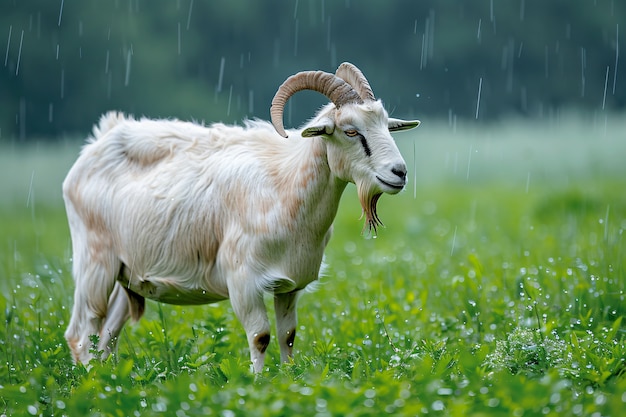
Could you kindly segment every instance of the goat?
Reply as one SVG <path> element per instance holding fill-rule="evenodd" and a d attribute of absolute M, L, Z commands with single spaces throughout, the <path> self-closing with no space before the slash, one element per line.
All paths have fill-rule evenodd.
<path fill-rule="evenodd" d="M 72 243 L 75 290 L 72 316 L 65 335 L 75 362 L 87 364 L 98 350 L 105 359 L 114 349 L 121 329 L 128 319 L 139 320 L 145 309 L 145 298 L 178 305 L 206 304 L 228 299 L 246 334 L 254 372 L 263 370 L 266 349 L 270 340 L 270 327 L 264 302 L 264 293 L 271 292 L 274 300 L 281 361 L 290 361 L 296 332 L 296 304 L 300 291 L 318 277 L 341 195 L 349 181 L 356 184 L 367 227 L 375 232 L 380 223 L 375 206 L 382 193 L 396 194 L 405 187 L 407 167 L 389 132 L 415 128 L 420 122 L 389 118 L 381 102 L 377 101 L 365 77 L 353 64 L 343 63 L 334 74 L 318 71 L 303 71 L 288 78 L 278 89 L 270 108 L 272 123 L 258 120 L 246 121 L 243 127 L 218 123 L 208 126 L 174 120 L 135 119 L 113 111 L 103 116 L 62 184 Z M 315 90 L 331 100 L 300 130 L 284 131 L 282 116 L 285 102 L 300 90 Z M 92 335 L 97 335 L 97 345 L 93 347 Z"/>

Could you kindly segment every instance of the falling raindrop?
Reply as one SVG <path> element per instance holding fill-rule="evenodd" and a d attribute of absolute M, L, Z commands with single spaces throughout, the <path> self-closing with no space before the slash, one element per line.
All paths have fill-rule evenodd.
<path fill-rule="evenodd" d="M 186 26 L 186 30 L 189 30 L 190 26 L 191 17 L 193 8 L 193 1 L 195 0 L 191 0 L 190 2 L 188 14 Z"/>
<path fill-rule="evenodd" d="M 294 39 L 294 56 L 297 56 L 298 54 L 298 47 L 299 27 L 299 21 L 297 18 L 295 21 L 295 27 L 294 32 L 295 30 Z"/>
<path fill-rule="evenodd" d="M 179 57 L 181 54 L 181 26 L 180 22 L 178 22 L 177 29 L 177 50 Z"/>
<path fill-rule="evenodd" d="M 457 120 L 456 114 L 454 114 L 451 108 L 449 109 L 448 110 L 448 124 L 451 128 L 452 127 L 453 132 L 456 132 L 456 118 Z"/>
<path fill-rule="evenodd" d="M 420 70 L 426 67 L 428 61 L 433 58 L 434 47 L 434 31 L 435 13 L 432 8 L 429 12 L 429 17 L 425 21 L 424 32 L 422 36 L 422 47 L 420 59 Z"/>
<path fill-rule="evenodd" d="M 420 69 L 422 69 L 424 68 L 426 64 L 425 60 L 426 50 L 426 43 L 425 34 L 423 34 L 422 39 L 422 47 L 420 61 Z"/>
<path fill-rule="evenodd" d="M 585 78 L 586 58 L 586 49 L 581 47 L 581 97 L 585 97 L 585 86 L 586 82 Z"/>
<path fill-rule="evenodd" d="M 233 86 L 231 83 L 229 91 L 229 95 L 227 109 L 227 116 L 230 116 L 231 107 L 232 95 L 233 90 Z"/>
<path fill-rule="evenodd" d="M 220 67 L 218 79 L 218 83 L 216 88 L 216 92 L 218 93 L 222 91 L 222 86 L 224 73 L 225 65 L 225 57 L 221 57 L 220 63 Z"/>
<path fill-rule="evenodd" d="M 60 11 L 59 9 L 58 25 L 60 28 L 61 23 L 63 10 L 64 4 L 64 0 L 61 0 Z"/>
<path fill-rule="evenodd" d="M 126 64 L 125 81 L 124 85 L 127 86 L 129 85 L 129 81 L 131 69 L 131 60 L 132 52 L 130 48 L 127 52 Z"/>
<path fill-rule="evenodd" d="M 482 87 L 482 81 L 483 81 L 482 77 L 480 77 L 478 91 L 476 108 L 475 117 L 475 119 L 478 119 L 479 113 L 480 103 Z"/>
<path fill-rule="evenodd" d="M 618 68 L 619 50 L 619 24 L 617 24 L 616 27 L 616 40 L 615 51 L 616 49 L 615 58 L 614 77 L 613 81 L 612 94 L 615 95 L 616 87 L 616 80 Z"/>
<path fill-rule="evenodd" d="M 457 226 L 455 226 L 453 236 L 451 248 L 450 255 L 452 256 L 454 252 L 455 248 L 457 232 Z"/>
<path fill-rule="evenodd" d="M 18 51 L 18 55 L 16 69 L 15 75 L 17 76 L 19 72 L 20 63 L 21 59 L 22 49 L 23 42 L 24 30 L 22 30 L 21 33 L 20 42 Z"/>
<path fill-rule="evenodd" d="M 10 44 L 12 32 L 12 25 L 10 25 L 9 28 L 9 32 L 7 42 L 6 52 L 5 57 L 5 64 L 4 62 L 5 67 L 7 66 L 8 62 L 8 58 L 9 54 Z"/>
<path fill-rule="evenodd" d="M 609 65 L 608 67 L 607 65 L 606 70 L 605 80 L 603 97 L 602 106 L 602 110 L 604 110 L 605 109 L 606 97 L 608 83 L 609 75 Z"/>
<path fill-rule="evenodd" d="M 28 208 L 30 205 L 32 199 L 34 199 L 34 193 L 33 186 L 35 171 L 33 171 L 31 175 L 30 183 L 29 185 L 29 189 L 27 197 L 26 207 Z"/>
<path fill-rule="evenodd" d="M 434 45 L 435 23 L 435 13 L 434 9 L 430 9 L 429 12 L 428 23 L 429 21 L 428 31 L 429 29 L 428 40 L 428 57 L 430 61 L 433 57 L 434 51 Z"/>

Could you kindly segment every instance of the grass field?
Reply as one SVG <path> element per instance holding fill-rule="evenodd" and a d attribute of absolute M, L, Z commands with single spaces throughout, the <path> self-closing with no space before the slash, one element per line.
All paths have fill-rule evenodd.
<path fill-rule="evenodd" d="M 73 365 L 62 335 L 69 320 L 73 290 L 68 232 L 60 196 L 60 182 L 79 150 L 76 143 L 25 149 L 8 145 L 0 147 L 0 411 L 0 415 L 135 416 L 144 415 L 299 416 L 378 416 L 382 414 L 417 416 L 620 416 L 626 408 L 626 242 L 626 117 L 584 119 L 571 116 L 549 122 L 509 121 L 503 125 L 483 126 L 426 122 L 414 133 L 396 136 L 411 171 L 411 182 L 402 196 L 382 197 L 378 212 L 386 225 L 375 238 L 362 236 L 355 190 L 351 185 L 345 194 L 327 253 L 329 271 L 315 291 L 302 296 L 299 306 L 299 324 L 294 363 L 280 366 L 276 340 L 269 345 L 266 372 L 256 377 L 250 373 L 244 332 L 227 302 L 203 307 L 178 307 L 148 302 L 146 315 L 139 324 L 125 327 L 117 354 L 104 363 L 94 362 L 89 370 Z"/>

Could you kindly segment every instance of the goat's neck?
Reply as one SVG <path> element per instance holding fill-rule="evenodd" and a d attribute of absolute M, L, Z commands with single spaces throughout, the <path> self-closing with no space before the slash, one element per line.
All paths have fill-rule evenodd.
<path fill-rule="evenodd" d="M 336 214 L 340 199 L 347 183 L 334 175 L 328 163 L 328 150 L 326 142 L 322 138 L 316 137 L 298 141 L 298 153 L 293 153 L 293 158 L 287 159 L 283 178 L 285 178 L 284 190 L 289 202 L 288 209 L 291 215 L 299 216 L 302 221 L 313 231 L 325 234 L 332 223 Z"/>

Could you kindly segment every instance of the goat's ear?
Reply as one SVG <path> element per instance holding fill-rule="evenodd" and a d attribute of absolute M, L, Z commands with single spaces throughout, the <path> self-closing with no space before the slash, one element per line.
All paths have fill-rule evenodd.
<path fill-rule="evenodd" d="M 392 118 L 388 118 L 388 129 L 392 132 L 408 130 L 415 128 L 419 126 L 421 122 L 418 120 L 408 121 Z"/>
<path fill-rule="evenodd" d="M 316 126 L 309 127 L 303 130 L 304 131 L 300 134 L 304 137 L 313 137 L 325 135 L 330 136 L 334 131 L 334 124 L 328 121 L 325 122 L 328 124 L 323 124 Z"/>

